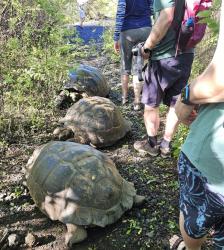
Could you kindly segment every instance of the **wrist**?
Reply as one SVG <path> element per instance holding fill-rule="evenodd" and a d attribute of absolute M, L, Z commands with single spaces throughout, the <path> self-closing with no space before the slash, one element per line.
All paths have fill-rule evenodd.
<path fill-rule="evenodd" d="M 182 89 L 181 94 L 181 102 L 187 105 L 194 105 L 190 100 L 190 86 L 189 84 L 187 85 Z"/>
<path fill-rule="evenodd" d="M 146 54 L 150 54 L 151 55 L 152 50 L 148 47 L 144 45 L 143 48 L 144 53 Z"/>

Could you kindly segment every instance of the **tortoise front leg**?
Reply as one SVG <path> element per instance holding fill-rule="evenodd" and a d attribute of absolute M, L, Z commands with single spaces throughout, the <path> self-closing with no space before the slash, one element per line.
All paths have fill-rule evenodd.
<path fill-rule="evenodd" d="M 82 241 L 87 238 L 87 232 L 84 228 L 84 227 L 72 224 L 66 224 L 67 228 L 67 232 L 65 236 L 65 242 L 70 248 L 74 243 L 78 243 Z"/>
<path fill-rule="evenodd" d="M 134 202 L 133 206 L 134 205 L 135 206 L 139 206 L 143 204 L 145 200 L 145 196 L 137 195 L 134 197 L 133 203 Z"/>

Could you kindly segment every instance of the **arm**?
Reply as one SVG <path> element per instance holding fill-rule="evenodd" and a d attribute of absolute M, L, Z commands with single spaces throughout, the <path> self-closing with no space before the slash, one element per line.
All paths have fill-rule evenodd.
<path fill-rule="evenodd" d="M 175 105 L 175 111 L 178 118 L 179 122 L 181 122 L 186 125 L 190 125 L 196 117 L 197 115 L 198 114 L 194 111 L 195 107 L 196 106 L 191 105 L 187 105 L 181 102 L 181 97 L 179 97 Z"/>
<path fill-rule="evenodd" d="M 211 103 L 224 102 L 224 78 L 222 77 L 223 73 L 222 72 L 224 69 L 221 65 L 216 64 L 215 62 L 212 62 L 208 67 L 204 73 L 197 78 L 191 83 L 190 88 L 190 100 L 192 103 L 199 104 Z M 219 63 L 220 64 L 221 63 L 221 59 Z M 224 53 L 223 56 L 224 58 Z"/>
<path fill-rule="evenodd" d="M 224 70 L 223 62 L 224 58 L 224 42 L 223 44 L 224 38 L 224 0 L 222 2 L 220 21 L 220 27 L 218 43 L 216 49 L 214 56 L 211 62 L 204 72 L 191 83 L 190 88 L 190 100 L 192 103 L 199 104 L 211 103 L 224 102 L 224 76 L 223 78 Z"/>
<path fill-rule="evenodd" d="M 115 52 L 119 52 L 120 48 L 119 41 L 120 34 L 124 20 L 125 16 L 126 5 L 126 1 L 124 0 L 119 0 L 118 2 L 116 18 L 115 28 L 114 35 L 114 46 Z"/>
<path fill-rule="evenodd" d="M 174 11 L 175 7 L 170 7 L 162 10 L 161 11 L 158 18 L 153 26 L 153 27 L 148 38 L 145 43 L 144 47 L 146 48 L 153 49 L 162 39 L 166 34 L 169 28 L 170 27 L 174 17 Z"/>

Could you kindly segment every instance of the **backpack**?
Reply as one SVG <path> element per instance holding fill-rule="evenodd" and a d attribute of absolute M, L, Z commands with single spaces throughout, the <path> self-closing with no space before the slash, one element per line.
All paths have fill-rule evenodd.
<path fill-rule="evenodd" d="M 177 43 L 176 52 L 180 50 L 185 50 L 190 48 L 194 48 L 202 39 L 205 33 L 206 28 L 207 24 L 206 23 L 202 23 L 202 18 L 200 18 L 196 15 L 201 11 L 207 10 L 211 7 L 212 1 L 213 0 L 185 0 L 183 17 L 181 25 L 180 25 L 177 39 Z"/>

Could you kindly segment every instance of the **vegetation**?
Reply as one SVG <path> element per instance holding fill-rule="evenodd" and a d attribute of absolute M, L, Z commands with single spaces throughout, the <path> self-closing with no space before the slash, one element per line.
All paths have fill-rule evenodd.
<path fill-rule="evenodd" d="M 65 24 L 73 20 L 73 16 L 69 15 L 69 10 L 73 10 L 77 20 L 77 2 L 66 0 L 58 0 L 54 1 L 48 0 L 29 1 L 13 0 L 3 0 L 0 4 L 1 17 L 0 22 L 1 26 L 0 33 L 0 57 L 1 61 L 0 68 L 0 100 L 1 104 L 0 125 L 0 135 L 2 139 L 1 143 L 8 140 L 24 134 L 27 129 L 36 130 L 44 126 L 48 115 L 53 112 L 53 97 L 65 80 L 67 76 L 68 67 L 71 61 L 75 62 L 75 58 L 81 56 L 82 53 L 73 48 L 73 53 L 70 53 L 70 46 L 66 45 L 64 38 L 70 32 L 65 28 Z M 86 11 L 88 18 L 104 17 L 113 18 L 116 8 L 116 1 L 99 0 L 95 1 L 89 0 Z M 217 26 L 214 18 L 220 5 L 220 0 L 215 0 L 211 16 L 211 11 L 205 12 L 204 15 L 208 24 L 216 34 L 209 37 L 202 46 L 206 52 L 216 43 Z M 119 60 L 118 56 L 113 53 L 113 44 L 112 35 L 113 29 L 109 29 L 104 35 L 104 52 L 111 55 L 112 60 L 117 61 Z M 192 77 L 199 74 L 204 68 L 207 63 L 205 59 L 205 64 L 200 62 L 200 52 L 198 57 L 196 56 L 192 73 Z"/>
<path fill-rule="evenodd" d="M 63 27 L 66 21 L 65 16 L 63 12 L 64 0 L 56 0 L 52 1 L 40 0 L 36 1 L 4 0 L 0 4 L 0 11 L 1 15 L 0 24 L 0 58 L 1 62 L 0 67 L 0 88 L 1 94 L 0 133 L 0 137 L 7 141 L 24 134 L 28 130 L 40 129 L 44 125 L 49 112 L 52 108 L 52 98 L 65 79 L 67 74 L 68 63 L 71 57 L 69 54 L 69 47 L 64 44 L 64 38 L 66 31 Z"/>
<path fill-rule="evenodd" d="M 0 0 L 0 126 L 0 172 L 1 188 L 6 194 L 7 200 L 12 198 L 13 202 L 3 202 L 0 194 L 1 207 L 6 211 L 20 208 L 24 212 L 34 204 L 27 197 L 27 191 L 20 180 L 14 181 L 15 174 L 22 176 L 20 167 L 25 165 L 31 152 L 38 144 L 48 140 L 47 135 L 53 132 L 53 124 L 61 114 L 54 109 L 54 98 L 60 88 L 67 79 L 68 70 L 80 61 L 89 61 L 89 57 L 104 59 L 106 77 L 114 82 L 112 89 L 113 94 L 112 99 L 116 101 L 120 92 L 117 82 L 121 80 L 118 75 L 119 67 L 119 57 L 113 53 L 113 26 L 104 33 L 103 51 L 99 51 L 97 45 L 83 46 L 79 39 L 75 39 L 73 44 L 67 44 L 67 37 L 71 32 L 67 24 L 78 21 L 77 8 L 76 2 L 69 0 Z M 130 106 L 122 108 L 122 113 L 133 121 L 133 133 L 128 145 L 123 143 L 117 145 L 117 149 L 108 149 L 105 153 L 111 153 L 113 159 L 122 175 L 134 183 L 136 187 L 142 194 L 146 194 L 148 202 L 146 207 L 139 209 L 135 208 L 124 216 L 121 221 L 115 227 L 109 236 L 114 240 L 122 236 L 125 242 L 123 249 L 131 245 L 144 246 L 140 249 L 160 249 L 154 247 L 162 239 L 178 231 L 177 220 L 177 206 L 178 186 L 175 169 L 176 159 L 164 160 L 159 157 L 153 159 L 149 157 L 141 158 L 133 151 L 133 144 L 136 137 L 145 135 L 145 128 L 141 114 L 131 113 Z M 216 19 L 220 4 L 220 0 L 215 0 L 213 9 L 203 14 L 210 29 L 204 40 L 197 48 L 191 78 L 195 77 L 201 73 L 211 59 L 217 39 L 217 28 Z M 89 0 L 89 4 L 86 6 L 87 20 L 102 18 L 114 18 L 117 1 L 101 0 Z M 185 139 L 189 128 L 180 125 L 173 144 L 173 157 L 178 158 L 180 148 Z M 31 215 L 30 222 L 35 217 L 42 218 L 36 210 L 29 210 L 21 220 L 28 221 L 26 217 Z M 162 117 L 166 115 L 166 108 L 161 106 Z M 6 177 L 11 174 L 11 183 Z M 13 212 L 13 223 L 17 214 Z M 111 241 L 112 246 L 116 245 L 116 242 Z M 95 245 L 90 249 L 98 249 Z M 54 222 L 50 225 L 56 228 Z M 117 246 L 112 249 L 122 249 Z M 47 225 L 42 222 L 43 228 Z M 29 225 L 25 224 L 26 231 Z M 60 238 L 61 232 L 56 235 Z M 34 141 L 38 137 L 38 142 Z M 55 249 L 59 249 L 56 244 Z"/>
<path fill-rule="evenodd" d="M 116 9 L 117 0 L 107 1 L 109 0 L 88 0 L 88 2 L 83 5 L 85 10 L 86 16 L 86 21 L 93 20 L 109 19 L 114 18 L 114 14 Z M 65 9 L 65 13 L 70 17 L 71 21 L 71 22 L 75 22 L 79 21 L 79 17 L 77 3 L 76 1 L 71 1 L 66 4 Z"/>

